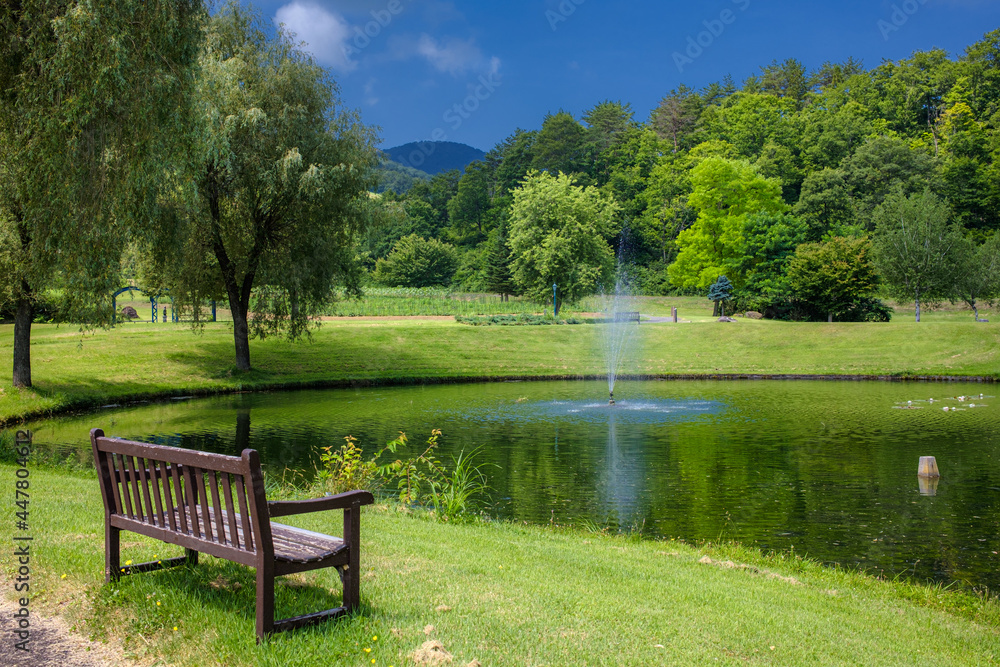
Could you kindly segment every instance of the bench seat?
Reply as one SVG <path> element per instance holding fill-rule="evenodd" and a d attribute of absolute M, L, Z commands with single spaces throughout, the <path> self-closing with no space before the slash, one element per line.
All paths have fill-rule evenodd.
<path fill-rule="evenodd" d="M 275 560 L 292 563 L 310 563 L 324 560 L 344 551 L 348 546 L 341 538 L 278 523 L 271 522 L 271 531 Z M 231 526 L 227 510 L 221 510 L 221 520 L 227 542 L 232 540 Z M 238 540 L 242 544 L 246 539 L 243 532 L 241 516 L 237 513 L 233 516 Z M 181 510 L 175 506 L 173 510 L 176 526 L 181 524 Z M 215 510 L 208 508 L 209 522 L 215 524 L 217 519 Z M 201 506 L 196 509 L 198 523 L 203 525 L 204 517 Z M 186 506 L 184 511 L 186 524 L 191 526 L 191 512 Z M 186 531 L 186 535 L 193 535 L 192 531 Z"/>

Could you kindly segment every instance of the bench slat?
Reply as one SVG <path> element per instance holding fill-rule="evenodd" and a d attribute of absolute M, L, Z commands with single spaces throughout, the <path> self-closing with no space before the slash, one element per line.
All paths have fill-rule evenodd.
<path fill-rule="evenodd" d="M 171 466 L 172 477 L 174 484 L 174 489 L 175 503 L 178 505 L 185 503 L 183 489 L 181 482 L 180 469 L 181 467 L 178 463 Z M 180 527 L 183 532 L 187 532 L 189 530 L 183 512 L 180 517 Z"/>
<path fill-rule="evenodd" d="M 153 507 L 151 500 L 150 483 L 147 467 L 151 462 L 140 458 L 138 467 L 139 481 L 141 486 L 143 498 L 145 502 L 145 511 L 143 515 L 144 520 L 150 523 L 156 524 L 156 520 Z"/>
<path fill-rule="evenodd" d="M 211 541 L 217 541 L 214 536 L 211 521 L 209 498 L 206 492 L 205 479 L 206 470 L 198 469 L 194 471 L 197 484 L 198 494 L 198 502 L 201 509 L 202 523 L 204 530 L 203 534 L 205 538 Z"/>
<path fill-rule="evenodd" d="M 228 544 L 226 533 L 223 523 L 225 515 L 225 509 L 220 502 L 219 487 L 219 483 L 215 471 L 208 471 L 208 480 L 211 488 L 212 506 L 215 512 L 216 526 L 216 533 L 218 540 L 225 544 Z"/>
<path fill-rule="evenodd" d="M 130 493 L 128 483 L 128 476 L 125 456 L 119 453 L 117 456 L 119 463 L 118 469 L 121 483 L 120 482 L 122 500 L 124 501 L 124 510 L 127 516 L 134 518 Z M 118 488 L 118 483 L 115 488 Z"/>
<path fill-rule="evenodd" d="M 162 445 L 157 445 L 127 440 L 119 438 L 100 437 L 96 439 L 97 448 L 101 451 L 112 451 L 124 454 L 166 461 L 184 466 L 188 465 L 236 474 L 242 474 L 246 472 L 246 467 L 241 458 L 227 455 L 197 451 Z"/>
<path fill-rule="evenodd" d="M 132 504 L 134 512 L 133 518 L 142 521 L 143 517 L 142 499 L 139 491 L 135 460 L 133 456 L 127 456 L 126 459 L 128 463 L 128 479 L 131 484 L 132 498 Z"/>
<path fill-rule="evenodd" d="M 251 527 L 250 517 L 247 500 L 246 487 L 246 481 L 244 477 L 236 477 L 237 491 L 240 511 L 242 534 L 245 540 L 244 547 L 252 551 L 256 550 L 256 542 Z"/>
<path fill-rule="evenodd" d="M 103 457 L 102 467 L 110 473 L 111 483 L 115 505 L 114 513 L 120 514 L 124 511 L 118 485 L 119 474 L 115 466 L 115 458 L 114 453 L 100 452 Z"/>
<path fill-rule="evenodd" d="M 158 461 L 150 461 L 150 473 L 149 478 L 152 488 L 152 494 L 155 501 L 156 511 L 156 524 L 161 527 L 165 527 L 165 520 L 160 485 L 161 487 L 161 479 L 158 473 Z"/>
<path fill-rule="evenodd" d="M 201 529 L 197 519 L 198 515 L 198 487 L 195 478 L 197 475 L 197 470 L 191 466 L 185 466 L 185 494 L 188 508 L 190 512 L 188 516 L 188 523 L 196 537 L 202 537 Z"/>
<path fill-rule="evenodd" d="M 230 533 L 233 537 L 233 546 L 240 549 L 241 541 L 237 525 L 236 518 L 237 511 L 234 505 L 230 476 L 228 473 L 223 473 L 223 485 L 227 508 L 229 523 Z"/>
<path fill-rule="evenodd" d="M 165 462 L 161 462 L 159 473 L 161 479 L 161 483 L 164 495 L 164 507 L 168 508 L 174 506 L 175 502 L 172 498 L 171 481 L 169 470 L 170 466 Z M 169 526 L 171 530 L 177 530 L 175 518 L 172 512 L 165 512 Z"/>

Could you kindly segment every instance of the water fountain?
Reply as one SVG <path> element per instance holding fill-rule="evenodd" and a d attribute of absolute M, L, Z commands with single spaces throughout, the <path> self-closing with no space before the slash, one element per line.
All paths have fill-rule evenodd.
<path fill-rule="evenodd" d="M 617 255 L 616 277 L 613 291 L 604 295 L 605 306 L 604 316 L 607 323 L 603 326 L 602 337 L 604 356 L 607 370 L 609 397 L 609 405 L 615 405 L 614 386 L 618 375 L 627 356 L 631 351 L 638 332 L 638 309 L 625 255 L 627 244 L 627 233 L 623 232 Z"/>

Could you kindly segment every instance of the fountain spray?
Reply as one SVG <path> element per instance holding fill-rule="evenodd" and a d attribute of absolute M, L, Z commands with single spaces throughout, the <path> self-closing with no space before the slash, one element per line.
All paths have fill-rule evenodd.
<path fill-rule="evenodd" d="M 618 373 L 633 344 L 633 340 L 637 333 L 638 323 L 631 319 L 631 313 L 638 311 L 634 297 L 626 259 L 628 231 L 623 229 L 617 255 L 616 279 L 613 292 L 605 294 L 605 314 L 606 323 L 603 327 L 603 346 L 608 378 L 609 400 L 608 405 L 616 405 L 613 392 Z"/>

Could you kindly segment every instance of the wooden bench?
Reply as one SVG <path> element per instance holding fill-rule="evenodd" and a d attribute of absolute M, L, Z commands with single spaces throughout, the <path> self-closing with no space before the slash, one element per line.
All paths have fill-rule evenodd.
<path fill-rule="evenodd" d="M 266 499 L 258 452 L 247 448 L 237 457 L 106 437 L 102 429 L 92 429 L 91 440 L 105 507 L 105 572 L 108 583 L 128 574 L 175 566 L 186 563 L 196 564 L 200 552 L 256 568 L 256 630 L 258 641 L 270 634 L 312 624 L 350 612 L 359 604 L 360 552 L 360 506 L 374 502 L 370 491 L 354 491 L 310 500 L 274 502 Z M 278 621 L 274 619 L 274 577 L 327 567 L 338 568 L 343 586 L 342 607 Z M 186 556 L 125 566 L 120 564 L 120 533 L 124 529 L 186 548 Z M 271 518 L 339 508 L 344 512 L 343 539 L 272 522 Z"/>
<path fill-rule="evenodd" d="M 636 322 L 640 322 L 640 313 L 637 311 L 622 311 L 620 312 L 614 312 L 612 315 L 611 321 L 616 322 L 628 322 L 632 321 Z"/>

